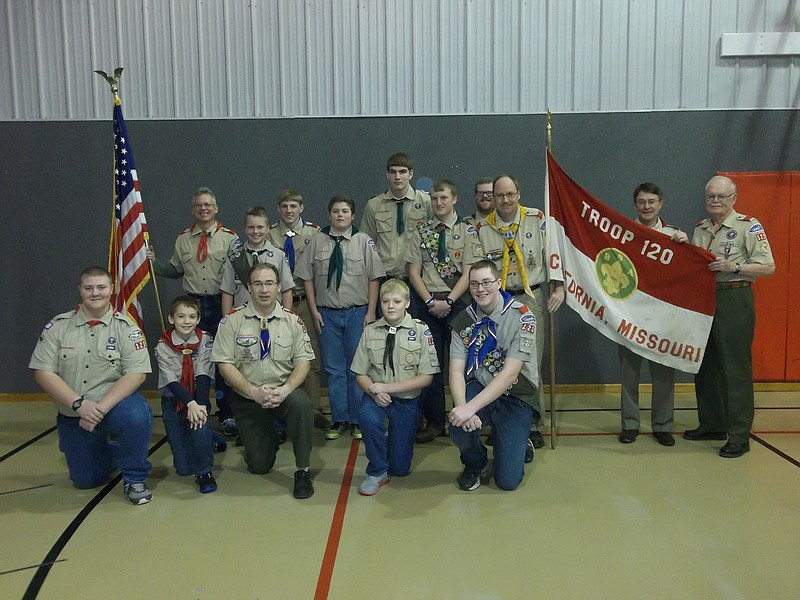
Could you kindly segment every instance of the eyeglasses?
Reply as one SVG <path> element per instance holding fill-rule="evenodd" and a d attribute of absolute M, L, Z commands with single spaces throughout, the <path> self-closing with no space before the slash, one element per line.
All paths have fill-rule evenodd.
<path fill-rule="evenodd" d="M 732 196 L 737 192 L 733 192 L 728 194 L 706 194 L 704 198 L 708 201 L 723 201 Z"/>
<path fill-rule="evenodd" d="M 470 281 L 469 286 L 470 290 L 477 290 L 482 287 L 482 288 L 487 289 L 495 282 L 499 281 L 499 279 L 495 279 L 491 280 L 488 279 L 477 282 Z"/>
<path fill-rule="evenodd" d="M 511 199 L 519 193 L 516 190 L 515 192 L 502 193 L 498 193 L 492 195 L 496 198 L 500 200 Z"/>
<path fill-rule="evenodd" d="M 475 191 L 474 195 L 477 197 L 481 197 L 490 198 L 494 195 L 492 191 Z"/>
<path fill-rule="evenodd" d="M 216 205 L 211 203 L 205 202 L 201 203 L 193 203 L 193 207 L 196 208 L 203 208 L 208 209 Z"/>
<path fill-rule="evenodd" d="M 661 200 L 659 199 L 641 199 L 635 201 L 636 206 L 642 207 L 647 206 L 654 206 L 657 204 L 661 202 Z"/>
<path fill-rule="evenodd" d="M 277 285 L 277 281 L 274 281 L 269 280 L 265 281 L 259 281 L 251 282 L 251 286 L 255 288 L 269 287 L 273 287 Z"/>

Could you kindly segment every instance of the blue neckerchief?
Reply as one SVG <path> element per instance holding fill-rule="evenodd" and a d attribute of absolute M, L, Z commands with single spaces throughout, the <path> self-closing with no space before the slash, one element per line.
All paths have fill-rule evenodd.
<path fill-rule="evenodd" d="M 467 363 L 467 375 L 469 375 L 482 364 L 490 352 L 493 352 L 497 346 L 497 337 L 495 324 L 488 315 L 474 325 L 472 333 L 469 340 L 469 345 Z M 507 291 L 499 290 L 503 301 L 501 314 L 504 314 L 514 301 L 514 299 Z M 487 327 L 487 335 L 482 344 L 478 348 L 477 340 L 480 332 L 485 324 Z M 477 317 L 477 303 L 473 301 L 470 306 L 470 310 L 473 315 Z"/>

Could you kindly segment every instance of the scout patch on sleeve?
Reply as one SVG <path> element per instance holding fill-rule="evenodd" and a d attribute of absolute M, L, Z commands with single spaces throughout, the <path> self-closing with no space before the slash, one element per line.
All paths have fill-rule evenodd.
<path fill-rule="evenodd" d="M 128 336 L 129 340 L 134 341 L 141 339 L 143 336 L 142 330 L 137 329 L 133 331 Z"/>
<path fill-rule="evenodd" d="M 755 233 L 761 231 L 763 231 L 763 226 L 759 223 L 757 223 L 750 227 L 749 232 L 750 233 Z"/>
<path fill-rule="evenodd" d="M 372 238 L 369 238 L 367 242 L 369 247 L 374 251 L 377 252 L 377 248 L 374 241 L 373 242 Z"/>
<path fill-rule="evenodd" d="M 536 321 L 535 315 L 531 312 L 526 312 L 520 316 L 520 322 L 523 323 L 535 323 Z"/>
<path fill-rule="evenodd" d="M 205 348 L 213 348 L 213 342 L 214 344 L 213 338 L 211 339 L 209 339 L 204 345 Z"/>
<path fill-rule="evenodd" d="M 53 325 L 53 322 L 51 321 L 49 321 L 44 327 L 45 330 L 49 330 Z"/>
<path fill-rule="evenodd" d="M 756 233 L 756 239 L 759 241 L 765 241 L 767 238 L 766 233 L 762 231 L 763 232 L 760 232 Z"/>
<path fill-rule="evenodd" d="M 145 344 L 144 340 L 140 340 L 135 342 L 134 347 L 135 350 L 140 350 L 145 349 Z M 113 348 L 108 348 L 111 349 Z"/>

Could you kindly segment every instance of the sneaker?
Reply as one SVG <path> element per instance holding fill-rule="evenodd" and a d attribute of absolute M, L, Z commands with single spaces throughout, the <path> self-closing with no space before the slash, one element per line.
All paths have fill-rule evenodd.
<path fill-rule="evenodd" d="M 535 449 L 533 441 L 529 438 L 527 442 L 524 461 L 526 464 L 530 463 L 534 460 L 535 454 Z"/>
<path fill-rule="evenodd" d="M 227 451 L 227 442 L 217 433 L 212 431 L 212 449 L 214 453 L 219 453 Z"/>
<path fill-rule="evenodd" d="M 535 430 L 530 432 L 529 438 L 533 444 L 534 448 L 537 449 L 541 448 L 545 445 L 543 436 L 541 432 Z"/>
<path fill-rule="evenodd" d="M 152 494 L 144 482 L 136 482 L 132 483 L 124 482 L 124 493 L 132 504 L 136 505 L 140 505 L 148 503 L 152 500 Z"/>
<path fill-rule="evenodd" d="M 294 475 L 294 483 L 293 494 L 296 499 L 305 499 L 311 497 L 314 493 L 314 489 L 310 477 L 309 472 L 301 469 L 296 471 Z"/>
<path fill-rule="evenodd" d="M 234 437 L 238 435 L 238 428 L 235 420 L 232 416 L 223 420 L 220 425 L 222 430 L 223 434 L 230 437 Z"/>
<path fill-rule="evenodd" d="M 352 426 L 351 433 L 352 437 L 357 440 L 362 440 L 363 436 L 359 425 L 357 424 L 353 424 Z"/>
<path fill-rule="evenodd" d="M 349 427 L 347 422 L 334 422 L 331 426 L 325 433 L 325 440 L 334 440 L 340 438 L 343 434 Z"/>
<path fill-rule="evenodd" d="M 277 439 L 279 445 L 283 445 L 287 440 L 287 432 L 285 431 L 276 431 L 276 435 Z"/>
<path fill-rule="evenodd" d="M 460 489 L 464 491 L 473 491 L 479 487 L 480 487 L 480 478 L 486 475 L 486 466 L 477 474 L 468 472 L 466 468 L 464 470 L 458 478 L 457 482 Z"/>
<path fill-rule="evenodd" d="M 207 473 L 202 475 L 197 475 L 195 479 L 201 493 L 208 493 L 213 492 L 217 490 L 217 484 L 213 475 L 211 471 Z"/>
<path fill-rule="evenodd" d="M 380 487 L 387 484 L 390 480 L 388 471 L 379 476 L 369 476 L 368 474 L 357 490 L 359 494 L 365 496 L 370 496 L 374 495 L 379 491 Z"/>

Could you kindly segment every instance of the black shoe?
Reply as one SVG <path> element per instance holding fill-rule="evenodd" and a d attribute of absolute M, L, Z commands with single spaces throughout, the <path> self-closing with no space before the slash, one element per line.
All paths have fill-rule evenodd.
<path fill-rule="evenodd" d="M 530 463 L 534 460 L 535 454 L 534 444 L 531 439 L 527 440 L 524 463 Z"/>
<path fill-rule="evenodd" d="M 464 491 L 473 491 L 479 487 L 480 487 L 480 478 L 486 474 L 486 467 L 484 467 L 479 474 L 468 472 L 466 467 L 457 480 L 459 488 Z"/>
<path fill-rule="evenodd" d="M 201 475 L 196 476 L 195 479 L 201 493 L 209 493 L 213 492 L 217 490 L 217 484 L 213 476 L 212 472 L 208 472 L 208 473 Z"/>
<path fill-rule="evenodd" d="M 749 443 L 742 443 L 740 444 L 727 442 L 719 451 L 719 456 L 726 458 L 735 458 L 741 456 L 750 451 Z"/>
<path fill-rule="evenodd" d="M 486 438 L 485 442 L 484 442 L 486 446 L 492 447 L 493 445 L 493 438 L 492 434 L 489 434 Z"/>
<path fill-rule="evenodd" d="M 542 435 L 540 431 L 530 431 L 529 438 L 532 443 L 534 448 L 537 449 L 544 447 L 544 440 Z"/>
<path fill-rule="evenodd" d="M 636 439 L 639 433 L 638 429 L 623 429 L 619 435 L 618 438 L 621 443 L 626 444 L 633 443 Z"/>
<path fill-rule="evenodd" d="M 284 444 L 287 440 L 287 432 L 285 431 L 276 431 L 276 435 L 279 446 L 280 445 Z"/>
<path fill-rule="evenodd" d="M 234 446 L 236 447 L 240 447 L 244 446 L 244 443 L 241 437 L 241 435 L 237 435 L 235 439 Z"/>
<path fill-rule="evenodd" d="M 706 432 L 699 428 L 687 430 L 683 433 L 683 438 L 690 441 L 712 440 L 723 441 L 727 440 L 727 434 L 724 432 Z"/>
<path fill-rule="evenodd" d="M 675 440 L 672 434 L 669 432 L 654 431 L 653 436 L 660 445 L 667 446 L 675 446 Z"/>
<path fill-rule="evenodd" d="M 304 470 L 297 470 L 294 475 L 294 483 L 293 494 L 296 499 L 305 499 L 311 497 L 314 493 L 314 489 L 308 471 Z"/>
<path fill-rule="evenodd" d="M 225 452 L 227 449 L 227 442 L 220 436 L 216 432 L 212 431 L 212 452 L 217 453 Z"/>

